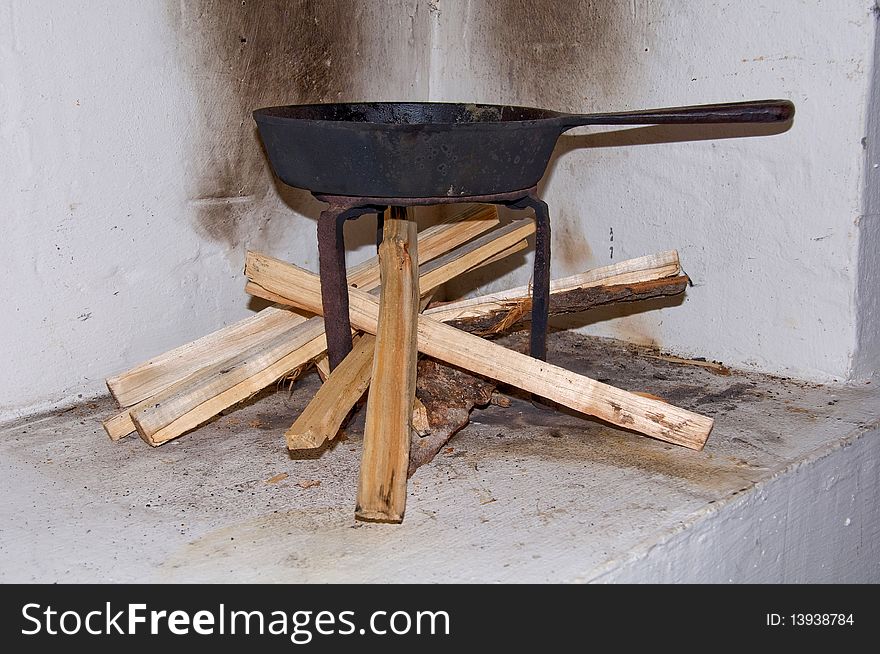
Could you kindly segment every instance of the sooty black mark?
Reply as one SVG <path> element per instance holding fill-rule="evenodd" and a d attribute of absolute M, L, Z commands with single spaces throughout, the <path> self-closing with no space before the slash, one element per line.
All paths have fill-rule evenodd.
<path fill-rule="evenodd" d="M 586 236 L 583 232 L 580 221 L 581 217 L 577 211 L 572 211 L 563 204 L 554 217 L 555 227 L 552 233 L 554 241 L 553 246 L 554 257 L 558 258 L 563 264 L 567 273 L 573 273 L 587 269 L 593 261 L 593 253 Z"/>
<path fill-rule="evenodd" d="M 369 4 L 334 0 L 166 0 L 167 13 L 180 44 L 178 56 L 190 79 L 197 102 L 192 115 L 183 117 L 194 131 L 187 173 L 195 229 L 205 237 L 234 246 L 245 240 L 257 239 L 267 217 L 264 211 L 254 210 L 273 188 L 273 180 L 251 117 L 252 110 L 268 105 L 336 101 L 360 90 L 362 59 L 360 54 Z"/>
<path fill-rule="evenodd" d="M 473 32 L 495 67 L 505 101 L 565 111 L 579 112 L 606 109 L 600 96 L 607 96 L 619 86 L 623 76 L 632 74 L 634 66 L 650 45 L 647 41 L 647 13 L 652 9 L 648 3 L 640 3 L 635 13 L 630 2 L 615 0 L 485 0 L 474 7 L 472 24 L 482 26 Z"/>

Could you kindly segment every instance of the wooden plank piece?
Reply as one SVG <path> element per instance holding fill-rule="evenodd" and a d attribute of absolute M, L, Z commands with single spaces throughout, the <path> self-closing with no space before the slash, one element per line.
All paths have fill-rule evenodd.
<path fill-rule="evenodd" d="M 372 373 L 372 385 L 368 399 L 356 510 L 356 517 L 362 521 L 399 522 L 403 520 L 406 504 L 406 486 L 409 456 L 412 408 L 414 403 L 418 354 L 416 329 L 419 303 L 419 279 L 415 222 L 407 219 L 407 210 L 393 206 L 390 219 L 386 219 L 380 248 L 381 296 L 379 304 Z"/>
<path fill-rule="evenodd" d="M 283 348 L 284 354 L 276 361 L 268 365 L 249 378 L 211 397 L 191 410 L 174 417 L 163 429 L 152 436 L 149 445 L 160 445 L 197 427 L 222 411 L 252 396 L 252 395 L 303 366 L 315 357 L 326 351 L 326 342 L 322 328 L 320 336 L 298 349 Z"/>
<path fill-rule="evenodd" d="M 128 411 L 138 432 L 145 441 L 152 445 L 158 445 L 180 434 L 179 418 L 188 414 L 222 392 L 244 381 L 281 358 L 284 352 L 297 350 L 323 334 L 323 318 L 315 317 L 279 336 L 268 344 L 260 344 L 232 358 L 212 365 L 181 382 L 185 392 L 179 392 L 176 385 Z M 200 415 L 199 423 L 208 418 Z"/>
<path fill-rule="evenodd" d="M 689 282 L 688 278 L 678 274 L 680 270 L 677 252 L 669 252 L 640 257 L 551 281 L 550 311 L 562 313 L 585 310 L 602 304 L 676 294 L 681 285 Z M 498 316 L 505 316 L 514 312 L 527 313 L 530 307 L 530 287 L 524 286 L 516 289 L 441 304 L 427 309 L 425 314 L 439 321 L 450 323 L 472 332 L 477 331 L 473 326 L 486 319 L 494 322 Z M 290 305 L 297 303 L 248 279 L 246 289 L 250 294 L 266 299 L 276 298 L 279 303 Z M 516 246 L 487 260 L 481 265 L 486 265 L 516 251 Z M 584 292 L 596 288 L 595 293 Z"/>
<path fill-rule="evenodd" d="M 419 282 L 422 289 L 434 289 L 449 280 L 482 264 L 487 258 L 485 253 L 489 247 L 494 255 L 514 247 L 524 239 L 534 233 L 535 227 L 533 220 L 520 220 L 508 224 L 492 231 L 436 259 L 429 264 L 421 267 Z"/>
<path fill-rule="evenodd" d="M 582 413 L 589 414 L 616 425 L 669 442 L 694 449 L 702 449 L 713 425 L 712 419 L 681 408 L 644 398 L 553 365 L 504 348 L 491 342 L 420 315 L 418 319 L 418 342 L 420 351 L 445 362 L 537 394 Z M 245 274 L 254 282 L 279 294 L 296 298 L 301 308 L 311 311 L 321 311 L 319 280 L 312 273 L 260 254 L 248 252 Z M 378 318 L 378 302 L 367 294 L 352 288 L 350 295 L 351 322 L 356 328 L 375 334 Z"/>

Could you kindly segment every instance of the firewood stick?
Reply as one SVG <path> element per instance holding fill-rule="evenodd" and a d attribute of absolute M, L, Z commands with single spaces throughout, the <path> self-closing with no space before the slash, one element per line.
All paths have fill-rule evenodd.
<path fill-rule="evenodd" d="M 496 262 L 504 259 L 518 252 L 528 249 L 529 245 L 528 241 L 523 240 L 518 243 L 503 251 L 493 257 L 470 269 L 467 272 L 490 265 Z"/>
<path fill-rule="evenodd" d="M 612 275 L 606 278 L 588 282 L 582 286 L 570 288 L 566 285 L 557 285 L 551 293 L 549 311 L 551 315 L 581 312 L 603 305 L 619 302 L 628 302 L 676 295 L 684 291 L 690 280 L 684 275 L 626 283 L 616 283 L 622 276 Z M 475 304 L 468 300 L 450 302 L 428 309 L 424 314 L 470 333 L 485 336 L 502 333 L 530 318 L 530 297 L 526 296 L 497 300 L 492 296 L 481 296 Z M 282 303 L 291 303 L 290 299 L 267 290 L 250 280 L 245 287 L 250 294 L 267 299 L 275 297 Z M 633 274 L 622 278 L 636 278 Z M 645 276 L 653 274 L 649 270 Z"/>
<path fill-rule="evenodd" d="M 325 348 L 322 318 L 312 318 L 267 342 L 259 342 L 235 356 L 205 367 L 178 383 L 129 409 L 131 420 L 141 437 L 151 445 L 160 445 L 195 427 L 231 404 L 223 404 L 234 398 L 236 402 L 244 399 L 321 354 Z M 426 265 L 426 272 L 435 284 L 448 280 L 461 269 L 463 260 L 470 267 L 515 242 L 522 236 L 522 225 L 514 223 L 499 229 L 502 237 L 492 240 L 476 240 L 477 246 L 468 243 Z M 364 283 L 358 274 L 351 280 L 367 289 L 378 284 L 379 278 L 374 276 Z M 276 377 L 267 379 L 266 370 L 271 370 Z M 289 368 L 279 370 L 280 360 Z"/>
<path fill-rule="evenodd" d="M 419 273 L 415 222 L 408 220 L 406 208 L 392 207 L 390 219 L 385 220 L 380 250 L 381 292 L 371 378 L 372 387 L 368 398 L 356 509 L 356 517 L 362 520 L 386 522 L 401 522 L 405 512 L 412 411 L 415 397 L 416 369 L 418 358 L 416 322 L 419 303 Z"/>
<path fill-rule="evenodd" d="M 354 336 L 353 349 L 333 371 L 328 371 L 323 380 L 325 382 L 285 434 L 288 450 L 311 449 L 319 447 L 325 442 L 334 438 L 351 410 L 370 385 L 375 339 L 374 335 L 356 332 Z M 429 290 L 422 295 L 419 307 L 421 312 L 430 301 L 432 294 Z M 327 361 L 326 355 L 318 358 Z"/>
<path fill-rule="evenodd" d="M 362 340 L 330 374 L 312 400 L 285 434 L 288 448 L 292 450 L 320 447 L 325 441 L 333 439 L 352 408 L 369 385 L 375 344 L 373 336 L 365 334 Z M 420 268 L 419 284 L 425 295 L 463 271 L 472 269 L 499 256 L 517 251 L 518 244 L 508 247 L 509 243 L 534 232 L 534 223 L 530 220 L 511 223 L 426 264 Z"/>
<path fill-rule="evenodd" d="M 124 406 L 139 406 L 160 393 L 186 380 L 192 381 L 192 375 L 240 354 L 260 344 L 267 344 L 306 320 L 301 314 L 275 307 L 268 307 L 257 314 L 157 357 L 117 377 L 108 379 L 108 385 L 117 401 Z M 499 224 L 496 207 L 477 207 L 456 215 L 453 219 L 425 229 L 419 236 L 424 261 L 431 261 Z M 367 289 L 378 286 L 378 259 L 373 257 L 349 270 L 349 282 Z M 135 431 L 135 426 L 130 416 L 130 410 L 125 410 L 105 421 L 103 425 L 110 438 L 115 441 Z M 272 365 L 272 374 L 279 373 L 259 388 L 254 387 L 242 395 L 242 400 L 303 364 L 299 363 L 288 369 L 279 371 L 278 366 Z M 268 377 L 262 374 L 254 379 L 254 384 L 261 383 Z M 290 360 L 285 352 L 278 360 Z M 243 391 L 231 394 L 237 398 Z"/>
<path fill-rule="evenodd" d="M 549 314 L 553 316 L 583 312 L 593 308 L 614 303 L 637 301 L 677 295 L 684 292 L 690 280 L 684 275 L 634 283 L 585 287 L 552 292 L 550 296 Z M 483 306 L 487 313 L 480 315 L 471 315 L 457 320 L 451 319 L 449 314 L 443 312 L 444 306 L 438 307 L 441 311 L 427 311 L 426 315 L 473 334 L 485 337 L 504 333 L 530 319 L 531 299 L 525 296 L 518 303 L 507 299 L 504 303 L 506 309 L 491 309 L 496 305 Z"/>
<path fill-rule="evenodd" d="M 551 294 L 577 289 L 637 283 L 670 277 L 680 273 L 679 254 L 675 251 L 668 251 L 623 261 L 618 263 L 590 270 L 582 273 L 551 281 Z M 508 311 L 530 297 L 530 286 L 523 286 L 473 298 L 455 301 L 436 308 L 429 309 L 425 314 L 444 322 L 475 316 L 485 316 L 495 312 Z"/>
<path fill-rule="evenodd" d="M 240 353 L 254 344 L 254 339 L 263 337 L 267 340 L 297 324 L 303 322 L 305 318 L 284 309 L 269 307 L 256 314 L 151 359 L 125 372 L 107 379 L 108 388 L 121 407 L 132 406 L 156 394 L 199 369 Z M 427 262 L 499 224 L 495 206 L 471 206 L 439 224 L 425 229 L 419 236 L 422 261 Z M 361 287 L 366 286 L 375 287 L 378 283 L 378 262 L 375 257 L 349 270 L 349 281 Z"/>
<path fill-rule="evenodd" d="M 421 352 L 445 362 L 531 392 L 579 412 L 592 415 L 615 425 L 672 443 L 699 450 L 703 447 L 713 425 L 712 419 L 680 408 L 633 394 L 545 362 L 540 361 L 441 323 L 421 314 L 418 318 L 418 345 Z M 321 312 L 320 282 L 315 274 L 255 252 L 248 252 L 245 271 L 249 279 L 275 293 L 296 299 L 300 308 L 310 311 Z M 352 323 L 357 329 L 376 334 L 379 307 L 375 297 L 353 288 L 350 292 L 350 310 Z"/>
<path fill-rule="evenodd" d="M 351 409 L 359 400 L 370 384 L 375 346 L 375 336 L 365 333 L 353 346 L 352 350 L 337 367 L 333 369 L 307 406 L 285 433 L 288 450 L 310 449 L 320 447 L 325 442 L 334 438 Z"/>
<path fill-rule="evenodd" d="M 526 237 L 534 233 L 535 227 L 533 220 L 520 220 L 509 224 L 486 234 L 465 245 L 438 258 L 420 270 L 419 285 L 423 288 L 433 289 L 447 281 L 482 264 L 485 260 L 484 252 L 487 245 L 491 244 L 494 256 L 516 246 Z"/>
<path fill-rule="evenodd" d="M 131 409 L 130 414 L 137 431 L 146 442 L 152 445 L 159 445 L 181 434 L 212 416 L 205 416 L 199 407 L 224 391 L 249 378 L 278 360 L 280 351 L 296 351 L 323 334 L 323 319 L 312 318 L 274 339 L 267 344 L 261 343 L 240 353 L 236 356 L 198 371 L 180 383 L 184 391 L 178 392 L 175 385 Z M 185 418 L 191 414 L 193 419 L 184 422 Z"/>
<path fill-rule="evenodd" d="M 131 406 L 159 392 L 203 367 L 243 350 L 253 344 L 253 339 L 260 337 L 269 339 L 307 320 L 300 312 L 278 307 L 267 307 L 257 313 L 193 341 L 180 346 L 141 364 L 119 375 L 107 378 L 106 383 L 111 394 L 121 407 Z"/>

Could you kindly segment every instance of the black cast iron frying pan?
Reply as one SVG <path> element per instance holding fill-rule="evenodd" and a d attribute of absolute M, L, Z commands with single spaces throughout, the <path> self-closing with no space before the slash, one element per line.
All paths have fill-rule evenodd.
<path fill-rule="evenodd" d="M 568 129 L 588 125 L 629 125 L 732 123 L 766 123 L 788 121 L 794 114 L 794 104 L 785 100 L 768 100 L 613 113 L 569 114 L 528 107 L 477 104 L 428 103 L 352 103 L 279 106 L 254 110 L 254 117 L 274 171 L 284 183 L 322 194 L 388 198 L 445 197 L 502 194 L 532 187 L 542 178 L 558 136 Z"/>

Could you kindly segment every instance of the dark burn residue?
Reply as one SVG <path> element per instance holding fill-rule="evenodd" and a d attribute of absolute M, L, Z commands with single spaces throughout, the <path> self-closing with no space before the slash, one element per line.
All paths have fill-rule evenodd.
<path fill-rule="evenodd" d="M 554 227 L 553 254 L 554 261 L 559 261 L 566 273 L 573 274 L 586 269 L 594 264 L 593 253 L 586 236 L 582 231 L 579 212 L 564 203 L 556 208 L 556 214 L 553 218 Z"/>
<path fill-rule="evenodd" d="M 602 97 L 610 95 L 638 62 L 638 54 L 645 52 L 647 31 L 640 28 L 647 17 L 638 15 L 635 4 L 618 0 L 485 0 L 474 4 L 472 25 L 480 25 L 477 42 L 483 55 L 495 66 L 505 102 L 531 105 L 557 110 L 577 112 L 607 109 L 602 103 Z M 638 3 L 638 11 L 647 13 L 646 3 Z"/>
<path fill-rule="evenodd" d="M 166 9 L 180 46 L 177 54 L 190 78 L 196 100 L 192 115 L 185 118 L 192 127 L 192 144 L 187 175 L 194 224 L 199 233 L 213 240 L 235 245 L 260 233 L 265 212 L 253 210 L 275 187 L 250 113 L 261 106 L 344 100 L 359 92 L 363 14 L 367 5 L 340 0 L 167 0 Z"/>
<path fill-rule="evenodd" d="M 650 22 L 662 9 L 640 0 L 481 0 L 469 4 L 466 22 L 467 48 L 472 52 L 473 68 L 479 71 L 479 101 L 526 105 L 576 113 L 627 109 L 619 101 L 633 85 L 632 77 L 641 74 L 640 68 L 653 46 Z M 562 202 L 551 206 L 553 229 L 552 245 L 555 276 L 579 272 L 595 264 L 593 248 L 579 228 L 583 208 Z M 544 179 L 549 179 L 567 136 L 563 136 Z M 458 281 L 449 288 L 455 293 L 471 292 L 472 288 Z M 642 342 L 656 342 L 656 335 L 652 332 L 641 336 Z M 584 169 L 575 174 L 589 175 L 591 171 Z M 481 277 L 470 277 L 471 281 L 483 282 Z"/>
<path fill-rule="evenodd" d="M 385 74 L 400 81 L 400 76 L 426 67 L 428 49 L 410 25 L 423 6 L 415 0 L 390 4 L 333 0 L 166 0 L 166 12 L 178 46 L 176 58 L 190 79 L 195 101 L 190 115 L 180 117 L 190 126 L 191 146 L 186 174 L 194 226 L 204 237 L 234 245 L 257 238 L 270 210 L 263 200 L 276 191 L 250 114 L 253 109 L 267 105 L 332 101 L 392 99 L 381 86 L 370 85 Z M 562 110 L 581 111 L 609 108 L 603 100 L 632 68 L 645 45 L 644 17 L 634 20 L 632 3 L 615 0 L 486 0 L 470 5 L 470 46 L 492 73 L 483 84 L 485 93 L 491 102 L 527 104 Z M 413 65 L 400 65 L 400 50 L 391 43 L 406 43 Z M 639 3 L 639 12 L 647 12 L 646 3 Z M 293 191 L 280 189 L 286 198 Z"/>

